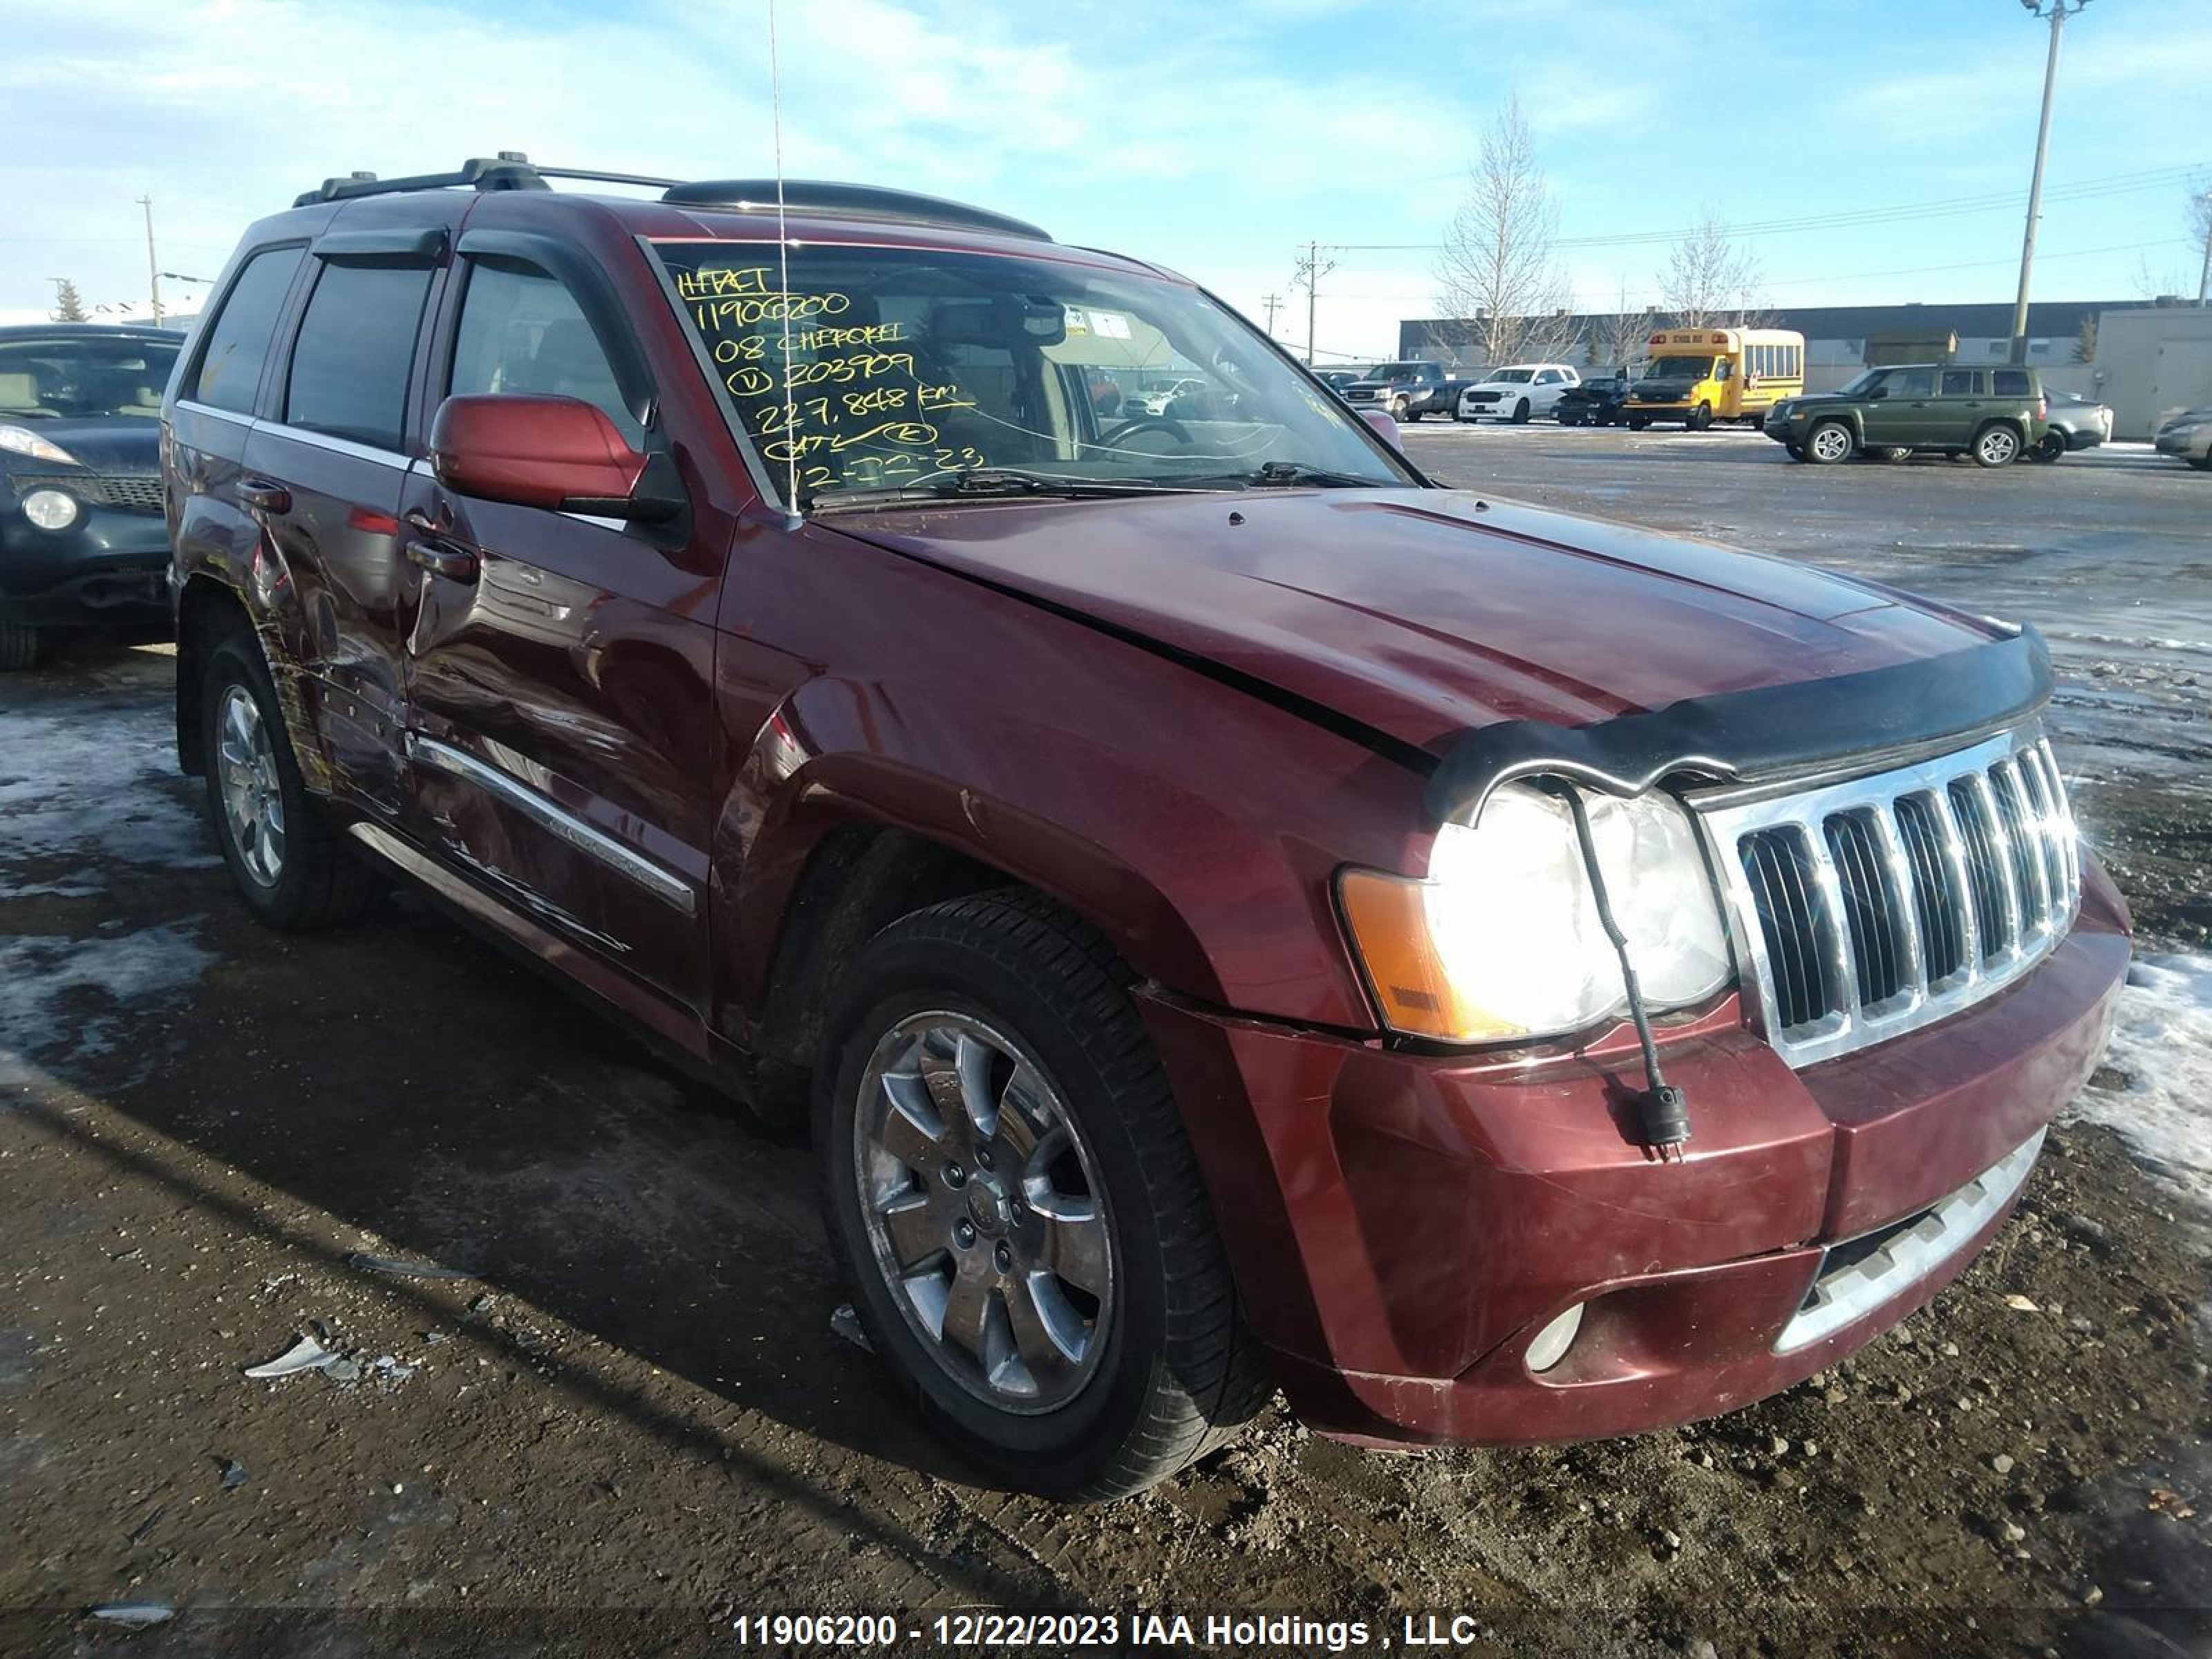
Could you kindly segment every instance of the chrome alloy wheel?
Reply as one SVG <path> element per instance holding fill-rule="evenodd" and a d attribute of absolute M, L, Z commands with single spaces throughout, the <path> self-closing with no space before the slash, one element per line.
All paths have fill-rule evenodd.
<path fill-rule="evenodd" d="M 853 1166 L 874 1260 L 899 1309 L 939 1368 L 973 1395 L 1002 1410 L 1037 1414 L 1067 1404 L 1098 1370 L 1115 1310 L 1115 1261 L 1097 1164 L 1049 1079 L 1009 1040 L 969 1015 L 930 1011 L 905 1018 L 878 1042 L 866 1070 L 855 1117 Z"/>
<path fill-rule="evenodd" d="M 217 761 L 227 829 L 242 868 L 258 885 L 273 888 L 283 877 L 286 838 L 282 789 L 274 749 L 258 703 L 245 687 L 234 684 L 225 688 L 219 716 Z"/>
<path fill-rule="evenodd" d="M 1852 441 L 1849 432 L 1840 426 L 1832 424 L 1816 429 L 1808 441 L 1808 447 L 1816 458 L 1824 462 L 1839 461 L 1849 454 Z"/>

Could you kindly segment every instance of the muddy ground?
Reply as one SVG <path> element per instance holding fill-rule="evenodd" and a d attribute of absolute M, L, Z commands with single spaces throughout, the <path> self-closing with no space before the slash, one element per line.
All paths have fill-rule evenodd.
<path fill-rule="evenodd" d="M 2189 1080 L 2208 1073 L 2200 1010 L 2147 1002 L 2086 1115 L 2064 1121 L 2013 1225 L 1954 1287 L 1899 1332 L 1800 1389 L 1710 1425 L 1578 1448 L 1376 1456 L 1321 1441 L 1277 1413 L 1182 1480 L 1112 1509 L 1065 1510 L 968 1486 L 829 1322 L 836 1303 L 803 1152 L 759 1136 L 532 975 L 404 900 L 342 937 L 282 939 L 244 921 L 167 755 L 168 656 L 91 651 L 0 685 L 0 1653 L 728 1652 L 731 1618 L 773 1610 L 896 1609 L 919 1632 L 938 1611 L 989 1605 L 1187 1612 L 1267 1607 L 1369 1623 L 1370 1650 L 1405 1645 L 1404 1616 L 1472 1614 L 1456 1652 L 1601 1654 L 2203 1653 L 2212 1642 L 2206 1246 Z M 1414 454 L 1444 479 L 1812 557 L 2043 626 L 2067 680 L 2056 722 L 2081 809 L 2185 998 L 2208 930 L 2205 674 L 2212 670 L 2212 483 L 2136 452 L 1995 475 L 1934 461 L 1814 471 L 1753 437 L 1465 430 L 1429 423 L 1410 434 Z M 270 1382 L 240 1375 L 310 1334 L 345 1363 Z M 395 1277 L 362 1255 L 446 1263 L 465 1278 Z M 178 1611 L 144 1628 L 86 1616 L 115 1602 Z M 2122 1138 L 2152 1097 L 2166 1102 L 2168 1139 Z"/>

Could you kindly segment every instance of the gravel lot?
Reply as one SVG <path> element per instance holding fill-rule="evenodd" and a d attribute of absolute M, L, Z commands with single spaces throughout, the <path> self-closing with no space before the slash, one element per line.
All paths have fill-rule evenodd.
<path fill-rule="evenodd" d="M 1814 470 L 1753 435 L 1466 428 L 1426 422 L 1407 434 L 1414 458 L 1443 481 L 1804 557 L 2039 624 L 2064 678 L 2054 723 L 2081 813 L 2136 907 L 2145 959 L 2111 1064 L 2060 1128 L 2014 1224 L 1957 1285 L 1891 1339 L 1780 1398 L 1705 1426 L 1589 1447 L 1380 1456 L 1321 1442 L 1278 1415 L 1178 1483 L 1110 1510 L 1065 1510 L 963 1485 L 829 1319 L 836 1303 L 801 1151 L 763 1139 L 532 975 L 404 900 L 343 937 L 281 939 L 243 920 L 169 752 L 170 657 L 91 651 L 0 688 L 0 1652 L 730 1651 L 724 1620 L 752 1611 L 978 1607 L 1297 1608 L 1404 1643 L 1401 1614 L 1474 1615 L 1459 1653 L 2212 1652 L 2212 1455 L 2208 1449 L 2205 1192 L 2212 1191 L 2212 969 L 2207 963 L 2212 483 L 2136 448 L 1997 473 L 1932 460 Z M 313 1334 L 344 1363 L 269 1382 L 240 1375 Z M 173 1622 L 140 1630 L 86 1615 L 111 1602 L 179 1608 Z M 443 1263 L 466 1277 L 398 1277 L 362 1256 Z"/>

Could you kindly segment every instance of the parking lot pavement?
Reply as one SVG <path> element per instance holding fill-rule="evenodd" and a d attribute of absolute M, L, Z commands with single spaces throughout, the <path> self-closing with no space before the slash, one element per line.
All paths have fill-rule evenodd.
<path fill-rule="evenodd" d="M 2138 902 L 2154 963 L 2083 1114 L 2063 1121 L 2014 1227 L 1954 1287 L 1895 1336 L 1776 1400 L 1698 1428 L 1586 1446 L 1376 1456 L 1321 1441 L 1279 1417 L 1158 1492 L 1106 1510 L 1066 1510 L 964 1485 L 829 1319 L 836 1303 L 804 1152 L 762 1137 L 531 973 L 404 900 L 343 935 L 283 938 L 245 921 L 168 753 L 171 656 L 95 651 L 0 684 L 0 1652 L 79 1650 L 94 1603 L 180 1607 L 240 1652 L 418 1649 L 455 1612 L 602 1651 L 727 1651 L 713 1622 L 747 1610 L 1026 1606 L 1300 1608 L 1345 1617 L 1480 1608 L 1499 1649 L 1645 1655 L 1770 1641 L 1798 1654 L 1842 1652 L 1913 1619 L 1913 1651 L 2014 1652 L 2058 1641 L 2147 1653 L 2212 1598 L 2202 1234 L 2194 1218 L 2208 1065 L 2203 674 L 2212 641 L 2207 480 L 2120 453 L 1997 474 L 1932 462 L 1814 471 L 1749 437 L 1423 426 L 1408 434 L 1415 459 L 1446 481 L 1810 558 L 2043 626 L 2066 678 L 2057 718 L 2085 815 Z M 328 1367 L 263 1382 L 241 1374 L 309 1336 L 337 1357 Z"/>

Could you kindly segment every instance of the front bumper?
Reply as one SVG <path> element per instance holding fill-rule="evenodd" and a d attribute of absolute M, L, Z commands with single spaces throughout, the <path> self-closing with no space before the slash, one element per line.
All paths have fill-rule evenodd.
<path fill-rule="evenodd" d="M 1249 1312 L 1296 1410 L 1317 1431 L 1358 1441 L 1510 1443 L 1607 1437 L 1688 1421 L 1751 1403 L 1832 1364 L 1935 1296 L 2003 1222 L 2017 1188 L 1979 1209 L 1954 1210 L 1946 1249 L 1848 1308 L 1839 1323 L 1796 1341 L 1831 1247 L 1921 1218 L 2033 1140 L 2084 1083 L 2103 1048 L 2128 957 L 2126 913 L 2107 879 L 2088 863 L 2080 918 L 2069 938 L 2031 975 L 1956 1018 L 1797 1073 L 1734 1018 L 1709 1018 L 1666 1042 L 1667 1076 L 1688 1092 L 1695 1133 L 1683 1162 L 1656 1162 L 1625 1133 L 1638 1069 L 1621 1032 L 1582 1053 L 1537 1059 L 1424 1054 L 1146 1000 L 1146 1013 L 1189 1125 Z M 1586 1310 L 1566 1357 L 1539 1374 L 1525 1362 L 1531 1340 L 1577 1304 Z"/>
<path fill-rule="evenodd" d="M 2197 428 L 2185 434 L 2158 434 L 2153 441 L 2158 453 L 2185 459 L 2202 459 L 2212 451 L 2212 434 Z"/>
<path fill-rule="evenodd" d="M 161 515 L 87 504 L 75 525 L 58 533 L 34 527 L 12 503 L 0 507 L 0 611 L 12 622 L 40 628 L 167 626 L 170 602 L 165 578 L 171 561 L 167 521 Z"/>

